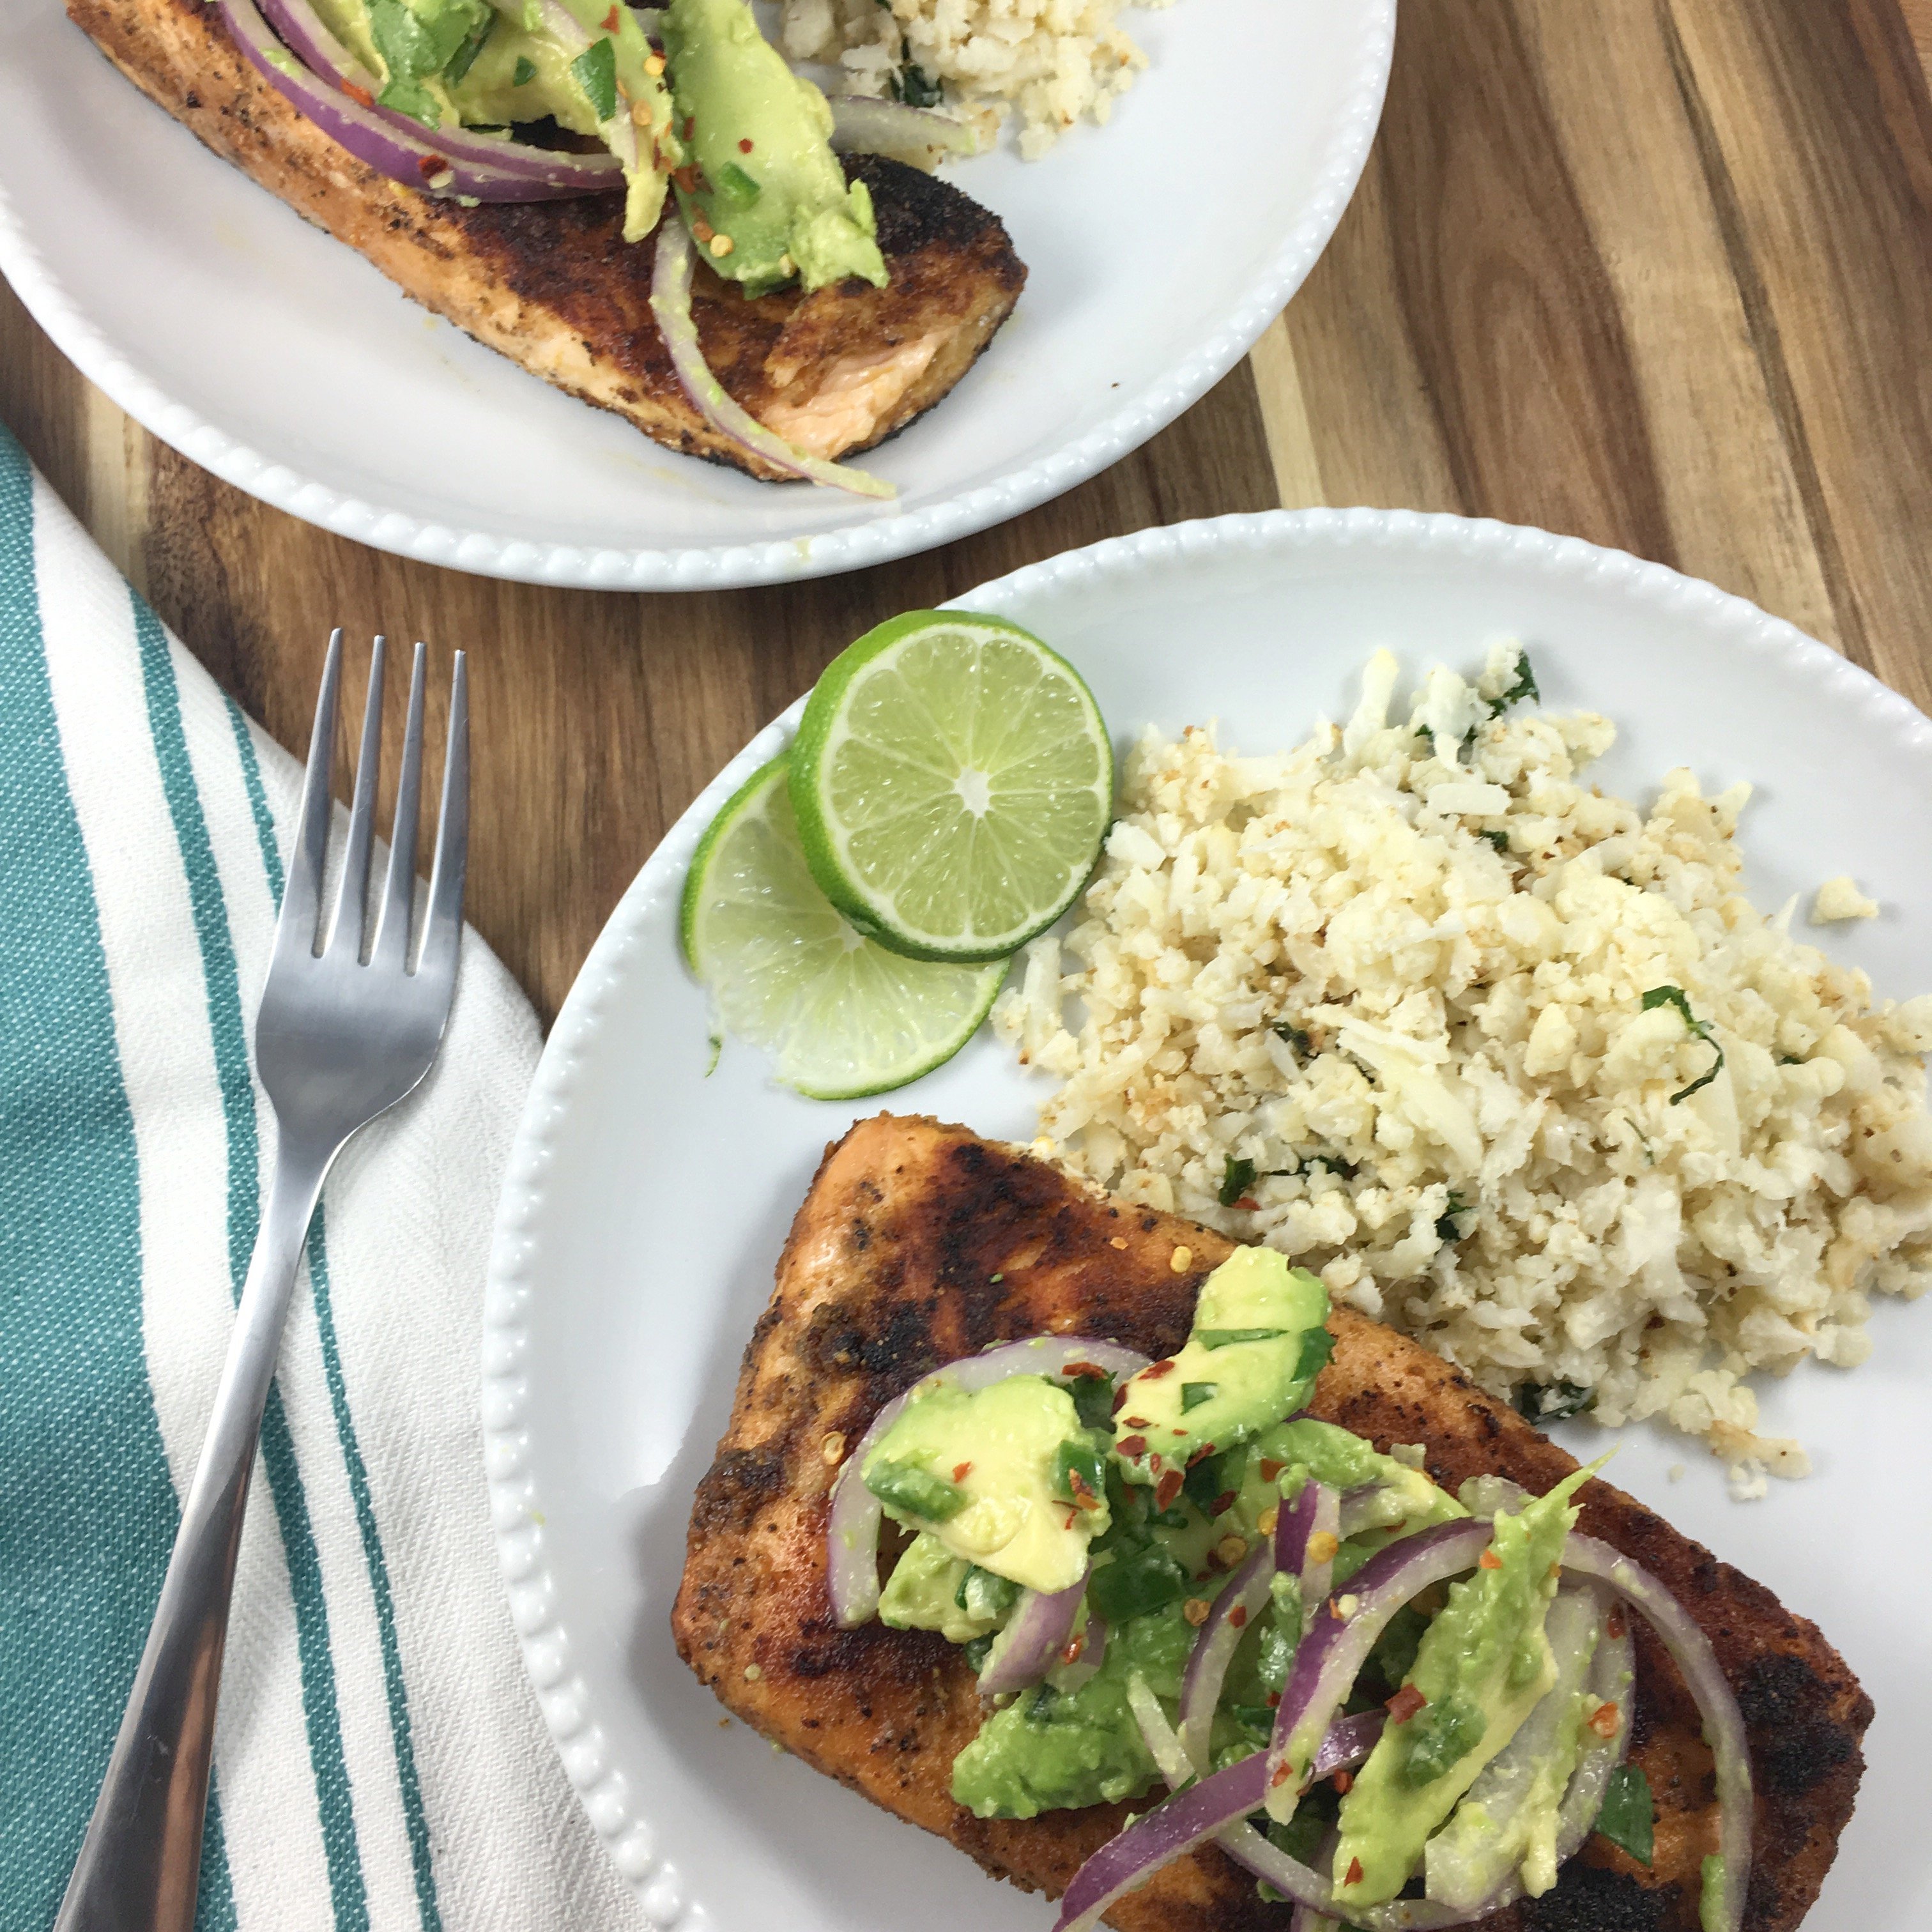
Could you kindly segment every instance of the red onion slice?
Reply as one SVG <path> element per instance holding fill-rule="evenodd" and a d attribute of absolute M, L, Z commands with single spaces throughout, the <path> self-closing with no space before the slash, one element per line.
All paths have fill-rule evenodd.
<path fill-rule="evenodd" d="M 1214 1600 L 1193 1645 L 1184 1672 L 1180 1689 L 1179 1738 L 1186 1756 L 1198 1774 L 1208 1769 L 1212 1722 L 1228 1667 L 1246 1625 L 1267 1600 L 1274 1570 L 1274 1550 L 1265 1538 L 1254 1547 Z"/>
<path fill-rule="evenodd" d="M 1010 1618 L 988 1652 L 977 1682 L 981 1696 L 988 1698 L 1018 1691 L 1040 1682 L 1068 1646 L 1087 1584 L 1087 1574 L 1073 1585 L 1057 1593 L 1045 1594 L 1024 1588 Z"/>
<path fill-rule="evenodd" d="M 896 486 L 860 470 L 811 456 L 794 448 L 730 398 L 704 358 L 691 309 L 694 257 L 682 221 L 668 219 L 660 224 L 650 304 L 686 394 L 706 422 L 742 451 L 787 473 L 863 496 L 886 499 L 897 495 Z"/>
<path fill-rule="evenodd" d="M 1340 1540 L 1340 1498 L 1336 1491 L 1311 1478 L 1305 1483 L 1292 1503 L 1283 1505 L 1277 1518 L 1275 1541 L 1275 1567 L 1298 1576 L 1301 1592 L 1304 1621 L 1312 1620 L 1315 1609 L 1330 1593 L 1336 1545 Z"/>
<path fill-rule="evenodd" d="M 1318 1782 L 1340 1770 L 1352 1770 L 1365 1761 L 1386 1726 L 1388 1715 L 1384 1710 L 1377 1709 L 1336 1720 L 1327 1731 L 1310 1770 L 1310 1779 Z"/>
<path fill-rule="evenodd" d="M 1154 1693 L 1138 1671 L 1130 1673 L 1126 1686 L 1126 1700 L 1150 1755 L 1171 1792 L 1179 1792 L 1196 1780 L 1199 1769 L 1166 1717 Z"/>
<path fill-rule="evenodd" d="M 1474 1568 L 1492 1536 L 1490 1523 L 1472 1522 L 1439 1526 L 1400 1540 L 1371 1558 L 1350 1581 L 1349 1592 L 1358 1606 L 1346 1622 L 1336 1619 L 1334 1606 L 1304 1596 L 1304 1630 L 1281 1702 L 1268 1757 L 1267 1807 L 1270 1816 L 1284 1822 L 1293 1815 L 1305 1770 L 1382 1631 L 1397 1610 L 1424 1588 Z"/>
<path fill-rule="evenodd" d="M 1699 1707 L 1706 1739 L 1713 1752 L 1719 1811 L 1719 1850 L 1724 1868 L 1714 1912 L 1702 1921 L 1705 1932 L 1741 1932 L 1750 1862 L 1753 1800 L 1748 1741 L 1742 1713 L 1710 1642 L 1702 1628 L 1657 1579 L 1619 1551 L 1595 1538 L 1572 1533 L 1567 1540 L 1562 1561 L 1564 1570 L 1604 1582 L 1628 1600 L 1649 1622 L 1680 1670 Z"/>
<path fill-rule="evenodd" d="M 953 155 L 968 156 L 979 152 L 979 136 L 974 128 L 949 115 L 892 101 L 836 94 L 828 98 L 834 122 L 830 142 L 836 152 L 879 153 L 930 170 L 941 159 Z"/>
<path fill-rule="evenodd" d="M 380 80 L 368 71 L 324 23 L 306 0 L 265 0 L 262 10 L 272 28 L 303 64 L 320 77 L 350 81 L 373 93 L 382 86 Z"/>
<path fill-rule="evenodd" d="M 877 1546 L 884 1512 L 858 1474 L 866 1459 L 913 1397 L 944 1378 L 970 1394 L 1018 1373 L 1058 1376 L 1072 1363 L 1090 1363 L 1122 1381 L 1150 1365 L 1148 1358 L 1114 1342 L 1080 1336 L 1044 1336 L 1009 1342 L 951 1364 L 922 1378 L 901 1395 L 885 1404 L 844 1460 L 832 1491 L 828 1532 L 828 1581 L 836 1617 L 847 1628 L 866 1622 L 876 1612 L 879 1598 Z"/>
<path fill-rule="evenodd" d="M 478 140 L 452 131 L 447 139 L 382 110 L 363 106 L 299 64 L 272 32 L 253 0 L 219 0 L 231 37 L 250 64 L 290 103 L 352 155 L 386 176 L 429 193 L 490 202 L 527 202 L 572 198 L 614 185 L 607 170 L 587 185 L 581 158 L 523 148 L 514 160 L 492 153 L 488 161 L 470 158 Z"/>

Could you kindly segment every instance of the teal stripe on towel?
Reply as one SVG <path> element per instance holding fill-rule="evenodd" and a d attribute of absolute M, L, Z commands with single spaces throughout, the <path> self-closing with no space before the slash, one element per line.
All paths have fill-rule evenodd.
<path fill-rule="evenodd" d="M 190 763 L 166 638 L 153 614 L 130 592 L 151 728 L 167 804 L 185 874 L 200 950 L 226 1132 L 228 1161 L 228 1228 L 232 1290 L 239 1298 L 261 1212 L 259 1134 L 236 960 L 218 872 Z M 261 1456 L 281 1530 L 292 1594 L 305 1723 L 337 1932 L 368 1932 L 368 1904 L 341 1732 L 338 1688 L 320 1558 L 280 1383 L 272 1385 L 261 1433 Z"/>
<path fill-rule="evenodd" d="M 326 1235 L 326 1206 L 319 1205 L 308 1235 L 308 1263 L 326 1379 L 355 1506 L 376 1613 L 384 1668 L 386 1694 L 412 1859 L 420 1922 L 424 1932 L 442 1932 L 426 1815 L 413 1750 L 412 1730 L 396 1629 L 393 1594 L 367 1474 L 348 1401 L 333 1312 Z M 228 709 L 270 894 L 279 913 L 285 879 L 272 818 L 248 725 L 238 706 L 229 699 Z"/>
<path fill-rule="evenodd" d="M 10 1800 L 0 1842 L 0 1895 L 8 1922 L 42 1928 L 51 1922 L 81 1840 L 144 1640 L 178 1521 L 178 1510 L 148 1387 L 142 1343 L 139 1174 L 131 1114 L 120 1073 L 106 964 L 86 851 L 67 785 L 44 652 L 33 567 L 32 473 L 16 446 L 0 430 L 0 1755 Z M 232 1932 L 236 1913 L 218 1802 L 211 1801 L 202 1864 L 200 1932 Z"/>

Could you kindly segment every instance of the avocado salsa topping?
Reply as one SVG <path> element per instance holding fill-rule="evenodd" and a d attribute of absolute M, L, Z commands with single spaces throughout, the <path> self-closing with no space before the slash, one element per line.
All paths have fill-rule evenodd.
<path fill-rule="evenodd" d="M 1750 1788 L 1741 1715 L 1702 1632 L 1660 1586 L 1618 1552 L 1575 1532 L 1582 1468 L 1540 1498 L 1485 1477 L 1452 1496 L 1426 1474 L 1420 1448 L 1373 1444 L 1301 1411 L 1330 1352 L 1325 1288 L 1270 1249 L 1239 1249 L 1204 1282 L 1184 1347 L 1154 1363 L 1111 1342 L 1057 1336 L 1004 1345 L 932 1375 L 883 1411 L 842 1467 L 831 1510 L 830 1583 L 839 1620 L 936 1630 L 977 1670 L 986 1717 L 952 1767 L 952 1797 L 977 1816 L 1015 1818 L 1168 1792 L 1084 1865 L 1066 1891 L 1056 1932 L 1085 1932 L 1123 1892 L 1211 1838 L 1272 1896 L 1361 1932 L 1460 1924 L 1547 1890 L 1593 1829 L 1648 1850 L 1649 1787 L 1628 1758 L 1634 1670 L 1630 1610 L 1649 1621 L 1698 1700 L 1716 1765 L 1721 1854 L 1706 1862 L 1701 1923 L 1738 1932 L 1749 1866 Z M 909 1535 L 880 1591 L 876 1538 L 884 1516 Z"/>
<path fill-rule="evenodd" d="M 890 484 L 794 446 L 732 399 L 704 358 L 692 313 L 694 255 L 751 298 L 794 285 L 806 294 L 854 278 L 882 288 L 889 283 L 868 188 L 847 178 L 832 147 L 834 112 L 820 90 L 793 71 L 761 33 L 746 0 L 670 0 L 661 9 L 634 9 L 617 0 L 218 0 L 237 46 L 266 80 L 358 161 L 415 189 L 465 202 L 540 201 L 624 190 L 623 240 L 636 243 L 656 231 L 650 304 L 686 397 L 712 429 L 770 470 L 877 497 L 894 494 Z M 873 102 L 842 139 L 848 147 L 937 155 L 967 145 L 964 127 L 924 110 Z M 890 124 L 893 116 L 919 119 L 918 139 Z M 676 220 L 660 220 L 674 186 Z"/>

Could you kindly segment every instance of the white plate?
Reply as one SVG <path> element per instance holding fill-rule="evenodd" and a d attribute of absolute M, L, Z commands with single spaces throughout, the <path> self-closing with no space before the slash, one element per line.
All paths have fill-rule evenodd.
<path fill-rule="evenodd" d="M 796 706 L 721 774 L 652 855 L 601 937 L 558 1019 L 533 1089 L 500 1214 L 485 1320 L 488 1456 L 512 1606 L 548 1718 L 590 1816 L 660 1923 L 683 1908 L 730 1932 L 882 1932 L 943 1916 L 992 1932 L 1045 1932 L 1051 1912 L 730 1724 L 675 1656 L 667 1625 L 692 1496 L 726 1419 L 740 1353 L 766 1298 L 784 1232 L 826 1142 L 882 1104 L 1025 1138 L 1039 1089 L 986 1034 L 944 1069 L 879 1103 L 816 1105 L 767 1085 L 757 1054 L 730 1043 L 708 1079 L 705 1004 L 676 958 L 674 913 L 685 866 L 712 810 L 789 733 Z M 961 601 L 1025 621 L 1082 668 L 1122 744 L 1149 720 L 1168 730 L 1219 715 L 1240 746 L 1278 749 L 1350 708 L 1364 659 L 1388 644 L 1414 674 L 1440 660 L 1472 668 L 1499 634 L 1526 640 L 1546 703 L 1601 709 L 1623 728 L 1604 781 L 1640 798 L 1678 763 L 1714 787 L 1747 776 L 1760 788 L 1743 824 L 1750 890 L 1765 906 L 1848 870 L 1885 905 L 1882 918 L 1826 943 L 1900 997 L 1932 981 L 1932 725 L 1900 698 L 1790 626 L 1708 586 L 1570 538 L 1453 518 L 1358 510 L 1221 519 L 1114 541 L 1020 572 Z M 1810 1443 L 1818 1473 L 1755 1505 L 1730 1503 L 1716 1463 L 1684 1438 L 1626 1432 L 1615 1479 L 1819 1623 L 1861 1676 L 1877 1706 L 1863 1796 L 1808 1932 L 1918 1932 L 1932 1921 L 1919 1794 L 1932 1706 L 1923 1414 L 1932 1360 L 1932 1309 L 1879 1308 L 1874 1359 L 1852 1374 L 1810 1367 L 1762 1391 L 1767 1427 Z"/>
<path fill-rule="evenodd" d="M 220 160 L 131 89 L 51 0 L 0 0 L 0 268 L 56 343 L 122 408 L 202 466 L 281 509 L 378 548 L 495 577 L 611 588 L 694 590 L 818 576 L 913 554 L 1009 518 L 1093 476 L 1162 428 L 1237 362 L 1300 285 L 1335 227 L 1363 166 L 1380 111 L 1393 45 L 1395 0 L 1192 0 L 1127 19 L 1152 63 L 1106 128 L 1077 128 L 1036 164 L 1004 151 L 954 168 L 950 178 L 1001 216 L 1031 274 L 1020 306 L 980 362 L 938 409 L 866 461 L 901 490 L 884 506 L 836 491 L 769 484 L 661 448 L 623 421 L 554 390 L 406 300 L 378 272 Z"/>

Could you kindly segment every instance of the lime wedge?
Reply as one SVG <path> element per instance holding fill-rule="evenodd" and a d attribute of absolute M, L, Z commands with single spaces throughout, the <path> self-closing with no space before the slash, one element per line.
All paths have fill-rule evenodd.
<path fill-rule="evenodd" d="M 843 1100 L 883 1092 L 910 1082 L 950 1058 L 980 1026 L 999 989 L 1004 967 L 958 967 L 908 960 L 863 938 L 824 898 L 805 862 L 786 786 L 787 759 L 782 756 L 758 771 L 726 803 L 704 836 L 687 876 L 680 913 L 680 943 L 687 962 L 710 993 L 719 1018 L 732 1034 L 769 1052 L 778 1079 L 811 1098 Z"/>
<path fill-rule="evenodd" d="M 1073 668 L 1033 635 L 1001 618 L 965 613 L 915 611 L 886 622 L 854 643 L 830 666 L 808 700 L 792 758 L 791 794 L 808 861 L 825 894 L 861 932 L 909 958 L 959 962 L 1004 958 L 1060 916 L 1088 878 L 1112 815 L 1114 760 L 1105 725 L 1091 693 Z"/>

